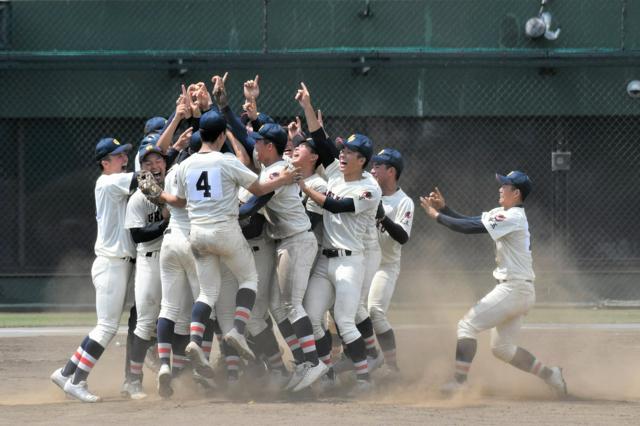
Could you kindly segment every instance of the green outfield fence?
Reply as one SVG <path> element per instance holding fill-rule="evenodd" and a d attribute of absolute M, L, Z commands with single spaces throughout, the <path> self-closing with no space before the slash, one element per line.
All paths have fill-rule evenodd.
<path fill-rule="evenodd" d="M 407 161 L 400 185 L 415 201 L 437 184 L 452 207 L 471 215 L 497 206 L 496 171 L 525 170 L 533 179 L 534 191 L 527 201 L 540 303 L 633 305 L 640 297 L 640 226 L 636 215 L 640 208 L 640 101 L 627 94 L 627 83 L 640 78 L 640 1 L 552 0 L 543 8 L 553 15 L 552 28 L 562 28 L 558 40 L 530 40 L 524 33 L 525 22 L 540 11 L 540 0 L 494 0 L 353 1 L 349 0 L 101 1 L 0 1 L 0 200 L 0 307 L 63 308 L 90 306 L 94 295 L 89 276 L 95 233 L 93 185 L 99 171 L 91 159 L 97 139 L 110 134 L 127 143 L 138 145 L 146 118 L 170 115 L 182 83 L 209 81 L 212 74 L 227 72 L 232 107 L 240 113 L 243 81 L 261 74 L 259 108 L 284 125 L 302 112 L 293 98 L 300 80 L 308 84 L 314 104 L 323 111 L 326 127 L 331 137 L 363 132 L 373 139 L 376 151 L 388 146 L 400 149 Z M 466 303 L 492 286 L 493 245 L 489 237 L 456 235 L 427 219 L 417 207 L 411 241 L 403 249 L 403 271 L 395 300 L 423 304 Z"/>

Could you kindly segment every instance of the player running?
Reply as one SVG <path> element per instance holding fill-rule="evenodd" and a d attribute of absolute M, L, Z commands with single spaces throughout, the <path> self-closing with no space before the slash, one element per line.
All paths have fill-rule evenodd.
<path fill-rule="evenodd" d="M 521 370 L 538 376 L 548 384 L 557 396 L 566 396 L 567 391 L 561 368 L 546 366 L 528 351 L 515 345 L 516 339 L 522 325 L 523 318 L 535 303 L 534 273 L 532 267 L 529 227 L 523 203 L 533 188 L 529 177 L 521 171 L 513 171 L 505 176 L 497 174 L 496 178 L 500 184 L 499 195 L 499 207 L 475 217 L 464 216 L 448 208 L 442 195 L 437 188 L 427 197 L 419 198 L 427 216 L 454 231 L 469 234 L 488 233 L 496 244 L 496 267 L 492 273 L 497 282 L 496 287 L 476 304 L 458 323 L 457 337 L 455 377 L 453 381 L 444 385 L 442 389 L 443 393 L 450 394 L 461 390 L 466 383 L 469 370 L 477 348 L 476 334 L 491 328 L 491 348 L 494 356 Z"/>

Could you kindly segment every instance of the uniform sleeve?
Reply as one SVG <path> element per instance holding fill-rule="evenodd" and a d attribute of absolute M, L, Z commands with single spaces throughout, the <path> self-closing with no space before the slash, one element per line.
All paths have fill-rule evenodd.
<path fill-rule="evenodd" d="M 117 173 L 115 174 L 109 175 L 109 193 L 116 197 L 126 197 L 130 195 L 131 182 L 134 177 L 134 173 Z"/>
<path fill-rule="evenodd" d="M 309 197 L 306 202 L 306 209 L 308 212 L 315 213 L 321 215 L 323 214 L 323 208 L 319 205 Z M 321 179 L 317 179 L 311 186 L 312 189 L 325 195 L 327 191 L 327 186 L 325 181 Z"/>
<path fill-rule="evenodd" d="M 185 171 L 185 167 L 182 166 L 187 163 L 181 163 L 178 167 L 175 172 L 176 184 L 176 190 L 174 195 L 180 198 L 184 199 L 188 198 L 186 196 L 187 191 L 185 176 L 184 177 Z"/>
<path fill-rule="evenodd" d="M 241 163 L 237 158 L 233 157 L 229 157 L 227 161 L 228 167 L 229 172 L 233 180 L 238 183 L 238 185 L 246 189 L 254 183 L 258 177 L 257 175 Z"/>
<path fill-rule="evenodd" d="M 339 168 L 339 160 L 335 159 L 332 163 L 325 167 L 324 173 L 324 177 L 326 177 L 327 181 L 340 175 L 341 173 L 340 169 Z"/>
<path fill-rule="evenodd" d="M 501 209 L 495 209 L 491 211 L 482 213 L 481 218 L 482 223 L 489 233 L 493 240 L 497 240 L 512 232 L 516 231 L 523 228 L 523 222 L 521 214 L 514 210 L 509 210 L 505 211 Z"/>
<path fill-rule="evenodd" d="M 381 198 L 381 194 L 379 189 L 370 185 L 365 185 L 353 198 L 354 201 L 355 211 L 356 214 L 369 210 L 377 210 Z"/>
<path fill-rule="evenodd" d="M 412 225 L 414 213 L 414 202 L 410 198 L 406 197 L 399 204 L 395 215 L 394 222 L 401 226 L 407 234 L 407 236 L 410 236 Z"/>
<path fill-rule="evenodd" d="M 267 172 L 263 171 L 263 173 L 268 173 L 268 176 L 266 176 L 267 181 L 270 181 L 275 179 L 279 177 L 283 171 L 284 167 L 277 167 L 279 168 L 274 168 L 270 170 Z M 274 190 L 275 195 L 276 195 L 282 192 L 287 186 L 288 185 L 282 185 Z"/>
<path fill-rule="evenodd" d="M 140 197 L 141 193 L 137 192 L 129 199 L 129 201 L 127 204 L 125 220 L 125 229 L 140 228 L 146 225 L 146 215 L 144 201 L 145 201 L 144 196 Z"/>

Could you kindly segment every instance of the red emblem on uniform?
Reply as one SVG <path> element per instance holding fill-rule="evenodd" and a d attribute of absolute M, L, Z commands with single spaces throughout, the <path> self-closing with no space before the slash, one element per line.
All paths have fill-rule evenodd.
<path fill-rule="evenodd" d="M 269 175 L 269 179 L 274 179 L 278 177 L 279 177 L 279 172 L 274 172 Z"/>
<path fill-rule="evenodd" d="M 495 216 L 495 221 L 500 222 L 504 221 L 505 219 L 506 221 L 506 217 L 504 215 L 500 214 L 499 214 Z"/>
<path fill-rule="evenodd" d="M 411 212 L 406 212 L 404 216 L 404 217 L 408 219 L 411 218 L 412 214 L 411 216 Z"/>
<path fill-rule="evenodd" d="M 370 199 L 372 198 L 372 196 L 371 192 L 367 191 L 366 191 L 359 196 L 359 200 Z"/>

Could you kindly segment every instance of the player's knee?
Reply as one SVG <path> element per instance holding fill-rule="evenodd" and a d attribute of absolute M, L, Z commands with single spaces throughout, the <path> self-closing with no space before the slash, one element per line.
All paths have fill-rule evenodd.
<path fill-rule="evenodd" d="M 288 318 L 289 320 L 292 324 L 302 318 L 308 315 L 307 314 L 307 313 L 303 307 L 301 303 L 299 304 L 292 305 L 290 311 L 289 309 Z"/>
<path fill-rule="evenodd" d="M 181 310 L 180 308 L 169 304 L 162 303 L 160 312 L 159 317 L 165 318 L 170 320 L 176 323 L 179 321 Z"/>
<path fill-rule="evenodd" d="M 376 334 L 380 334 L 388 331 L 391 327 L 387 319 L 385 311 L 379 306 L 371 306 L 368 311 Z"/>
<path fill-rule="evenodd" d="M 245 281 L 241 283 L 240 284 L 238 288 L 239 289 L 246 289 L 251 290 L 255 292 L 257 292 L 257 280 L 255 281 Z"/>
<path fill-rule="evenodd" d="M 276 307 L 272 307 L 270 310 L 271 314 L 276 322 L 276 323 L 280 324 L 281 323 L 286 319 L 287 319 L 287 312 L 285 307 L 280 305 Z"/>
<path fill-rule="evenodd" d="M 491 347 L 492 352 L 495 357 L 507 363 L 511 361 L 515 355 L 518 346 L 512 344 L 508 344 L 497 342 L 496 343 L 492 342 Z"/>
<path fill-rule="evenodd" d="M 457 332 L 457 339 L 463 339 L 467 338 L 470 339 L 476 339 L 477 333 L 476 329 L 472 326 L 466 318 L 462 318 L 458 323 Z"/>
<path fill-rule="evenodd" d="M 153 332 L 155 328 L 155 324 L 148 324 L 145 320 L 145 322 L 138 321 L 138 324 L 134 332 L 135 335 L 144 340 L 150 340 Z"/>
<path fill-rule="evenodd" d="M 358 308 L 358 309 L 355 320 L 356 324 L 361 324 L 360 323 L 368 318 L 369 318 L 369 313 L 367 309 L 362 305 Z"/>
<path fill-rule="evenodd" d="M 90 338 L 98 343 L 102 346 L 106 348 L 110 342 L 115 336 L 118 330 L 118 324 L 115 322 L 111 323 L 103 322 L 97 325 L 89 334 Z"/>
<path fill-rule="evenodd" d="M 335 318 L 336 324 L 341 336 L 344 343 L 347 344 L 351 343 L 361 337 L 361 335 L 356 326 L 354 320 L 347 319 Z"/>
<path fill-rule="evenodd" d="M 181 319 L 177 321 L 176 320 L 174 331 L 175 334 L 184 335 L 189 335 L 190 333 L 190 320 L 188 319 Z"/>

